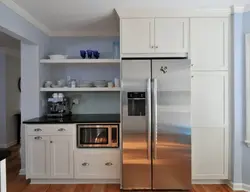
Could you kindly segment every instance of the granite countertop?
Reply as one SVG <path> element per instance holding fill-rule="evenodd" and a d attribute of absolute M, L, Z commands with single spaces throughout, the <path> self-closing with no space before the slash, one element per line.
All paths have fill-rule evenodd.
<path fill-rule="evenodd" d="M 28 120 L 23 122 L 25 124 L 62 124 L 87 123 L 120 123 L 120 114 L 80 114 L 78 115 L 67 116 L 60 118 L 56 117 L 50 117 L 44 116 Z"/>
<path fill-rule="evenodd" d="M 5 159 L 9 156 L 11 155 L 9 154 L 11 154 L 9 150 L 5 149 L 1 149 L 0 147 L 0 161 L 4 160 Z"/>

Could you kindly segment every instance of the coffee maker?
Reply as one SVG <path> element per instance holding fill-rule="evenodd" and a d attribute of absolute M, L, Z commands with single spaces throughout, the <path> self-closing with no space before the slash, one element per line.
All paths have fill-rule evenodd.
<path fill-rule="evenodd" d="M 71 115 L 70 106 L 70 101 L 68 97 L 66 97 L 61 93 L 54 93 L 53 92 L 52 97 L 48 98 L 48 107 L 47 116 L 50 117 L 62 117 L 66 116 Z"/>

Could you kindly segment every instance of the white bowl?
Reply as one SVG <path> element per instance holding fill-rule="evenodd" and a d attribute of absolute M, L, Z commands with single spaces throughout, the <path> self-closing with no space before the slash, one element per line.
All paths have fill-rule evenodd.
<path fill-rule="evenodd" d="M 64 55 L 57 54 L 53 55 L 49 55 L 49 58 L 52 60 L 65 59 L 67 59 L 68 55 Z"/>

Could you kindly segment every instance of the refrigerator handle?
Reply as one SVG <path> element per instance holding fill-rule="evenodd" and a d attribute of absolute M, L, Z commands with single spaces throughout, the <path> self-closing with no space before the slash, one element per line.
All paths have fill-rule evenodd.
<path fill-rule="evenodd" d="M 153 158 L 156 159 L 157 157 L 157 146 L 156 148 L 157 142 L 157 131 L 158 133 L 157 126 L 158 128 L 157 121 L 158 123 L 157 118 L 157 79 L 155 79 L 157 78 L 153 79 Z"/>
<path fill-rule="evenodd" d="M 147 118 L 148 130 L 147 130 L 148 132 L 147 145 L 148 153 L 147 151 L 148 157 L 148 159 L 151 159 L 151 129 L 152 131 L 151 124 L 151 113 L 152 115 L 151 108 L 151 79 L 149 79 L 151 78 L 147 79 L 147 110 L 148 108 L 147 112 L 147 116 L 148 120 Z"/>

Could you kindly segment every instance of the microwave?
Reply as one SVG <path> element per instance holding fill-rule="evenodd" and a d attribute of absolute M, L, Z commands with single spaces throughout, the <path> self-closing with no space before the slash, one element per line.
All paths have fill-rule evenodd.
<path fill-rule="evenodd" d="M 119 146 L 119 124 L 113 124 L 109 123 L 101 124 L 95 124 L 89 123 L 87 124 L 78 124 L 77 127 L 77 148 L 118 148 Z"/>

